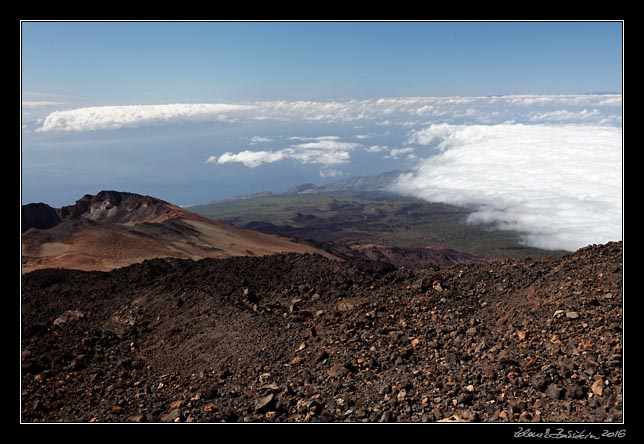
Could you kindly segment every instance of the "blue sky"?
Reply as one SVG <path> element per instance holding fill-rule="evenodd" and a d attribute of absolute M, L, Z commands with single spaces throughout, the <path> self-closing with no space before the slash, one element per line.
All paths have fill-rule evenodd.
<path fill-rule="evenodd" d="M 149 23 L 23 23 L 23 89 L 30 91 L 41 91 L 76 96 L 84 100 L 105 103 L 167 103 L 176 101 L 313 100 L 414 96 L 584 93 L 598 91 L 621 91 L 621 23 L 455 23 L 449 22 L 395 23 Z"/>
<path fill-rule="evenodd" d="M 111 189 L 151 195 L 185 206 L 266 190 L 278 192 L 305 182 L 326 183 L 355 175 L 397 170 L 408 171 L 396 184 L 398 191 L 430 200 L 472 207 L 472 223 L 484 222 L 525 233 L 525 243 L 548 248 L 575 248 L 590 242 L 604 242 L 621 236 L 622 23 L 451 23 L 447 22 L 323 23 L 23 23 L 22 38 L 22 202 L 45 202 L 55 206 L 69 205 L 85 194 Z"/>

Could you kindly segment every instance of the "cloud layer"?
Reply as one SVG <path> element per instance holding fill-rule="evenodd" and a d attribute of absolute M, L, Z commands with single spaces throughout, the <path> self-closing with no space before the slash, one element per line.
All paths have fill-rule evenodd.
<path fill-rule="evenodd" d="M 457 126 L 444 124 L 432 126 L 412 133 L 411 140 L 423 145 L 436 145 L 440 153 L 422 161 L 416 171 L 401 175 L 394 187 L 396 191 L 420 197 L 427 200 L 472 207 L 473 211 L 469 218 L 471 223 L 491 223 L 500 229 L 523 232 L 525 244 L 542 248 L 574 250 L 585 245 L 622 239 L 622 133 L 621 128 L 573 125 L 560 126 L 528 125 Z"/>
<path fill-rule="evenodd" d="M 223 121 L 231 119 L 228 114 L 251 110 L 253 106 L 234 104 L 170 104 L 168 105 L 139 105 L 117 106 L 104 106 L 55 111 L 46 117 L 39 131 L 43 132 L 52 131 L 88 131 L 112 129 L 187 122 L 196 121 Z"/>
<path fill-rule="evenodd" d="M 320 166 L 319 175 L 325 179 L 343 174 L 339 167 L 356 159 L 366 161 L 363 167 L 352 165 L 351 171 L 369 174 L 369 169 L 390 170 L 419 165 L 412 173 L 401 176 L 395 190 L 430 200 L 471 207 L 470 223 L 490 223 L 500 229 L 522 231 L 525 243 L 544 248 L 575 249 L 583 245 L 621 239 L 622 96 L 608 95 L 523 95 L 488 97 L 420 97 L 320 102 L 308 101 L 278 101 L 235 103 L 104 106 L 69 109 L 56 102 L 22 102 L 26 113 L 44 115 L 52 105 L 59 108 L 42 119 L 24 122 L 23 133 L 31 135 L 35 127 L 43 140 L 52 132 L 115 131 L 120 129 L 197 122 L 236 125 L 231 134 L 241 134 L 238 139 L 216 140 L 220 126 L 207 133 L 215 147 L 221 142 L 230 148 L 215 151 L 204 162 L 220 166 L 235 163 L 251 168 L 287 161 Z M 203 161 L 201 153 L 194 163 Z M 281 134 L 273 132 L 273 128 L 280 128 Z"/>
<path fill-rule="evenodd" d="M 334 101 L 328 102 L 298 101 L 275 101 L 238 104 L 177 104 L 155 105 L 102 106 L 53 111 L 45 120 L 39 131 L 89 131 L 197 121 L 237 121 L 244 122 L 270 120 L 283 121 L 300 121 L 334 123 L 341 122 L 364 122 L 382 126 L 399 125 L 409 127 L 439 122 L 454 124 L 526 123 L 543 122 L 568 123 L 581 123 L 601 125 L 619 125 L 621 121 L 621 95 L 565 95 L 539 96 L 521 95 L 517 96 L 483 97 L 429 97 Z"/>
<path fill-rule="evenodd" d="M 25 108 L 30 108 L 49 107 L 58 106 L 64 104 L 60 102 L 50 101 L 23 101 L 22 103 L 22 107 Z"/>

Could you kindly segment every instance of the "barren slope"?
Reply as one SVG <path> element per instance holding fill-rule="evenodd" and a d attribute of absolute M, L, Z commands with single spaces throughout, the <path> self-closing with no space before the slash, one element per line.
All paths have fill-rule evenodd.
<path fill-rule="evenodd" d="M 107 273 L 66 270 L 41 270 L 22 276 L 22 415 L 24 421 L 370 421 L 618 422 L 622 420 L 622 242 L 587 247 L 562 258 L 434 267 L 430 270 L 397 269 L 385 263 L 331 261 L 316 255 L 282 255 L 191 261 L 173 259 L 148 261 Z"/>
<path fill-rule="evenodd" d="M 23 237 L 22 241 L 23 273 L 38 269 L 55 267 L 88 270 L 109 270 L 152 258 L 169 257 L 199 259 L 209 257 L 220 258 L 243 255 L 263 255 L 283 252 L 318 253 L 331 257 L 328 253 L 281 237 L 254 232 L 215 222 L 155 198 L 128 193 L 104 191 L 95 196 L 86 195 L 74 205 L 55 210 L 43 204 L 33 204 L 23 207 Z"/>

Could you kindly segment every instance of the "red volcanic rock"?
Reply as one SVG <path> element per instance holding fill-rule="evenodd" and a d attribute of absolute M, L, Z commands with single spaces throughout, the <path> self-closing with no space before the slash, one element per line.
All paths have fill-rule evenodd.
<path fill-rule="evenodd" d="M 273 235 L 259 233 L 216 222 L 154 197 L 115 191 L 102 191 L 96 195 L 86 195 L 73 205 L 55 209 L 43 204 L 31 204 L 23 206 L 22 266 L 24 272 L 45 268 L 56 267 L 89 270 L 108 270 L 159 257 L 172 257 L 197 259 L 209 257 L 220 258 L 243 255 L 263 255 L 283 252 L 318 253 L 329 257 L 333 255 L 308 245 Z"/>

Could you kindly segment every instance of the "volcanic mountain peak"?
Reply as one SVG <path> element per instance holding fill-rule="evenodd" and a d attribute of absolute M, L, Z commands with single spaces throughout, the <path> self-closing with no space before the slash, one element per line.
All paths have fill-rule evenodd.
<path fill-rule="evenodd" d="M 144 196 L 132 193 L 113 191 L 100 191 L 97 195 L 86 194 L 73 205 L 64 207 L 59 210 L 61 219 L 81 217 L 96 221 L 131 224 L 131 225 L 146 222 L 159 222 L 177 216 L 181 213 L 181 209 L 162 200 L 149 196 Z"/>
<path fill-rule="evenodd" d="M 24 205 L 22 209 L 22 231 L 25 232 L 31 228 L 44 229 L 49 229 L 66 220 L 83 218 L 99 222 L 107 222 L 131 225 L 147 222 L 157 223 L 175 217 L 181 216 L 202 218 L 195 215 L 188 216 L 188 212 L 165 201 L 149 196 L 145 196 L 132 193 L 109 190 L 101 191 L 97 195 L 86 194 L 74 204 L 60 208 L 53 208 L 43 203 L 35 203 Z"/>
<path fill-rule="evenodd" d="M 333 257 L 324 251 L 280 237 L 241 229 L 216 222 L 154 197 L 115 191 L 102 191 L 95 195 L 85 195 L 74 204 L 57 209 L 41 203 L 25 205 L 22 209 L 22 227 L 23 273 L 40 268 L 58 267 L 91 270 L 108 270 L 157 257 L 198 258 L 213 257 L 219 258 L 243 255 L 263 255 L 284 252 L 317 253 Z"/>
<path fill-rule="evenodd" d="M 59 212 L 57 209 L 53 208 L 46 204 L 42 203 L 30 203 L 32 204 L 23 205 L 22 209 L 21 228 L 23 233 L 31 228 L 42 229 L 47 229 L 56 226 L 61 220 Z"/>

